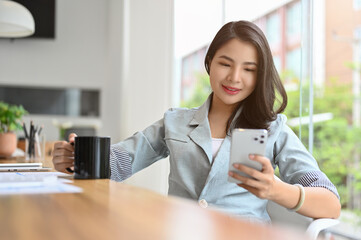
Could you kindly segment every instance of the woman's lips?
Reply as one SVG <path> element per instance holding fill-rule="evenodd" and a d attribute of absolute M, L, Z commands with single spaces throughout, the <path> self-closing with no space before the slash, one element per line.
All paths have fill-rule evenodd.
<path fill-rule="evenodd" d="M 234 95 L 238 93 L 239 91 L 240 93 L 240 89 L 236 88 L 234 88 L 227 86 L 222 85 L 222 87 L 227 94 Z"/>

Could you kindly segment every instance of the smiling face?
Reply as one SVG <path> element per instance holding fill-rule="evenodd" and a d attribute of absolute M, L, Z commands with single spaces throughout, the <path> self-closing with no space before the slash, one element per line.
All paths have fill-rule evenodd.
<path fill-rule="evenodd" d="M 252 44 L 233 38 L 227 42 L 220 48 L 216 52 L 210 64 L 210 71 L 209 73 L 211 86 L 214 93 L 212 105 L 223 105 L 226 107 L 235 107 L 240 102 L 247 98 L 253 91 L 256 85 L 258 61 L 257 50 Z"/>

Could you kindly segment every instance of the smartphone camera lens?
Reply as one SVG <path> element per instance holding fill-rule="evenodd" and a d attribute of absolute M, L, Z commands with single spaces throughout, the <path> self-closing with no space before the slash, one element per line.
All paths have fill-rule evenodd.
<path fill-rule="evenodd" d="M 255 141 L 259 141 L 258 140 L 257 136 L 256 138 L 254 138 Z"/>
<path fill-rule="evenodd" d="M 261 134 L 261 138 L 264 138 L 266 136 L 262 135 Z"/>
<path fill-rule="evenodd" d="M 262 140 L 259 142 L 262 144 L 265 142 Z"/>

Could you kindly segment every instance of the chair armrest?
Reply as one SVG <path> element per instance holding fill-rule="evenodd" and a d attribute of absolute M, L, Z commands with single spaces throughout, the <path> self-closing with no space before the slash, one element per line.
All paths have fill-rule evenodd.
<path fill-rule="evenodd" d="M 320 218 L 322 219 L 317 219 L 312 221 L 312 222 L 308 227 L 306 231 L 306 234 L 312 239 L 317 239 L 318 236 L 321 231 L 336 225 L 339 224 L 339 220 L 327 218 Z"/>

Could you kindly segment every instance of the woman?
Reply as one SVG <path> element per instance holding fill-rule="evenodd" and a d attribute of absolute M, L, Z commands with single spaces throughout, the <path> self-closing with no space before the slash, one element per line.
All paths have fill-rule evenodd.
<path fill-rule="evenodd" d="M 204 207 L 211 206 L 247 218 L 255 218 L 268 221 L 269 217 L 266 210 L 267 201 L 271 200 L 283 206 L 306 216 L 317 218 L 337 218 L 340 213 L 340 205 L 337 190 L 327 177 L 319 169 L 315 160 L 308 152 L 286 123 L 286 117 L 280 113 L 284 110 L 287 104 L 286 94 L 274 65 L 270 49 L 264 34 L 255 24 L 245 21 L 229 22 L 223 26 L 216 35 L 209 48 L 205 60 L 205 67 L 210 77 L 210 81 L 213 92 L 201 107 L 192 109 L 171 109 L 165 113 L 162 119 L 142 131 L 119 143 L 112 145 L 110 159 L 112 180 L 121 181 L 142 169 L 163 158 L 170 157 L 169 194 L 196 200 Z M 254 178 L 247 178 L 228 170 L 231 133 L 234 128 L 245 128 L 268 129 L 268 139 L 265 156 L 250 155 L 250 159 L 262 163 L 262 171 L 257 171 L 240 164 L 234 164 L 235 168 Z M 57 142 L 54 147 L 53 160 L 56 170 L 64 172 L 73 165 L 73 148 L 68 142 Z M 278 166 L 282 181 L 274 179 L 274 168 Z M 228 175 L 243 182 L 242 184 L 231 183 L 227 181 Z M 281 97 L 278 109 L 274 110 L 277 91 Z M 74 141 L 74 135 L 70 135 L 70 142 Z"/>

